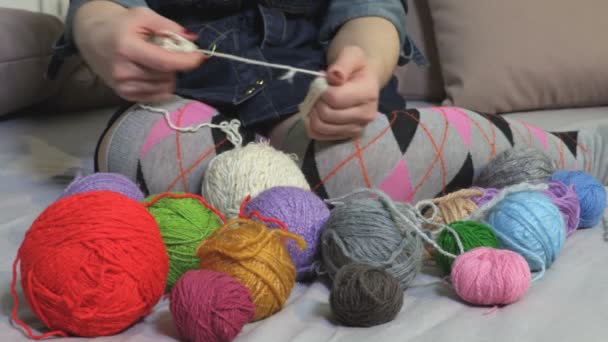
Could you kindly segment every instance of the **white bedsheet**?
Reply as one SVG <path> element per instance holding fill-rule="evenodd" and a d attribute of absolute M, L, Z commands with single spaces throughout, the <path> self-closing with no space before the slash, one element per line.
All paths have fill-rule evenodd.
<path fill-rule="evenodd" d="M 428 274 L 423 274 L 416 280 L 420 286 L 407 290 L 403 310 L 393 322 L 373 328 L 361 329 L 338 327 L 331 322 L 328 301 L 328 291 L 324 285 L 318 282 L 309 286 L 298 285 L 285 308 L 271 318 L 246 326 L 236 341 L 506 341 L 608 341 L 608 244 L 605 240 L 606 232 L 602 226 L 578 232 L 568 240 L 560 256 L 542 280 L 534 284 L 522 301 L 486 315 L 487 309 L 471 307 L 460 302 L 446 285 L 430 284 L 438 279 Z M 27 117 L 0 122 L 0 248 L 0 291 L 1 299 L 0 342 L 9 342 L 26 340 L 20 330 L 13 328 L 9 319 L 12 302 L 9 290 L 12 262 L 26 230 L 39 213 L 54 200 L 77 172 L 88 173 L 92 171 L 92 156 L 96 139 L 109 115 L 109 110 L 81 114 Z M 97 339 L 101 341 L 174 341 L 178 339 L 166 302 L 161 302 L 153 314 L 120 335 Z M 593 109 L 582 111 L 515 115 L 520 118 L 553 129 L 568 129 L 585 124 L 591 124 L 608 119 L 608 109 Z M 43 328 L 29 310 L 23 305 L 18 313 L 21 318 L 38 329 Z"/>

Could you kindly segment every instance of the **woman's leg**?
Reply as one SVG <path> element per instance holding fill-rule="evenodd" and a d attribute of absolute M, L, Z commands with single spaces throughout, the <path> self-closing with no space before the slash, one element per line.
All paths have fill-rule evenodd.
<path fill-rule="evenodd" d="M 554 160 L 559 169 L 576 169 L 588 171 L 606 184 L 607 177 L 608 157 L 603 143 L 608 137 L 608 129 L 598 127 L 573 132 L 549 133 L 521 122 L 494 115 L 483 115 L 459 108 L 447 107 L 436 107 L 414 110 L 397 111 L 390 114 L 379 114 L 376 120 L 370 124 L 363 135 L 359 139 L 337 142 L 321 142 L 308 140 L 302 120 L 295 120 L 293 125 L 276 130 L 271 141 L 277 143 L 277 147 L 288 153 L 295 153 L 299 158 L 300 165 L 313 189 L 322 197 L 336 197 L 361 187 L 374 187 L 383 190 L 396 200 L 413 201 L 430 198 L 472 185 L 473 180 L 484 166 L 497 154 L 514 146 L 532 146 L 542 150 Z"/>
<path fill-rule="evenodd" d="M 209 162 L 216 155 L 234 147 L 221 130 L 204 127 L 195 132 L 178 132 L 169 126 L 163 115 L 134 105 L 122 113 L 111 125 L 100 140 L 98 151 L 96 158 L 99 171 L 120 173 L 132 178 L 148 194 L 155 194 L 170 191 L 200 193 L 203 174 Z M 231 119 L 218 113 L 214 108 L 199 102 L 176 97 L 159 106 L 170 113 L 171 121 L 178 127 L 195 126 L 202 123 L 218 124 Z M 241 128 L 240 132 L 243 137 L 243 144 L 253 140 L 255 134 Z"/>
<path fill-rule="evenodd" d="M 558 168 L 587 170 L 605 183 L 608 178 L 608 154 L 604 153 L 604 140 L 608 138 L 608 129 L 597 127 L 574 132 L 548 133 L 521 122 L 492 115 L 483 115 L 457 108 L 437 107 L 380 114 L 359 139 L 339 142 L 319 142 L 308 139 L 302 122 L 291 117 L 274 132 L 270 142 L 287 153 L 296 153 L 303 171 L 314 190 L 322 197 L 335 197 L 361 187 L 378 187 L 397 200 L 414 201 L 432 197 L 471 185 L 476 175 L 495 155 L 513 146 L 533 146 L 541 149 L 556 161 Z M 122 173 L 137 181 L 144 191 L 151 194 L 167 191 L 183 191 L 199 193 L 204 170 L 214 156 L 233 147 L 222 131 L 205 127 L 194 133 L 179 133 L 170 128 L 162 115 L 134 106 L 122 113 L 102 138 L 97 158 L 99 171 Z M 177 98 L 163 105 L 171 114 L 172 122 L 182 127 L 207 122 L 218 124 L 229 119 L 207 105 L 194 101 Z M 254 132 L 240 129 L 246 143 L 254 140 Z"/>

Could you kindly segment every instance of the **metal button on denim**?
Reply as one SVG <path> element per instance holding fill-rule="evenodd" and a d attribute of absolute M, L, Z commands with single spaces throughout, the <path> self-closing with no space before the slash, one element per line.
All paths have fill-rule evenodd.
<path fill-rule="evenodd" d="M 196 44 L 202 48 L 260 61 L 290 65 L 311 70 L 322 70 L 326 68 L 326 53 L 328 45 L 338 29 L 346 22 L 354 18 L 366 16 L 382 17 L 394 24 L 399 32 L 402 45 L 401 64 L 410 59 L 420 63 L 423 57 L 409 39 L 405 30 L 407 0 L 176 0 L 112 0 L 126 7 L 146 6 L 198 34 Z M 214 58 L 212 54 L 202 65 L 194 70 L 179 74 L 176 87 L 176 95 L 206 103 L 216 108 L 219 112 L 239 118 L 244 126 L 266 125 L 297 112 L 299 104 L 304 100 L 313 76 L 298 74 L 289 82 L 279 79 L 285 72 L 267 67 Z M 77 9 L 89 0 L 71 0 L 65 34 L 56 44 L 54 57 L 49 69 L 50 78 L 55 75 L 63 59 L 77 50 L 70 34 L 74 15 Z M 384 113 L 405 108 L 405 101 L 398 92 L 396 79 L 394 78 L 381 90 L 378 109 Z"/>

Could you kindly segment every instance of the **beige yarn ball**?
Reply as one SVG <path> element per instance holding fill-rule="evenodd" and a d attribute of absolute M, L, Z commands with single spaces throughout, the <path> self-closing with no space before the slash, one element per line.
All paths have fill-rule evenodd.
<path fill-rule="evenodd" d="M 432 200 L 437 207 L 437 212 L 433 221 L 440 224 L 447 225 L 454 222 L 463 220 L 468 216 L 474 213 L 479 208 L 470 198 L 479 197 L 483 195 L 482 191 L 475 189 L 463 189 Z M 432 260 L 436 250 L 430 245 L 425 246 L 424 260 Z M 430 225 L 425 225 L 425 228 L 429 230 L 436 230 L 440 228 Z"/>
<path fill-rule="evenodd" d="M 292 156 L 277 150 L 263 141 L 262 143 L 250 143 L 243 147 L 239 147 L 221 154 L 211 160 L 205 173 L 202 185 L 202 195 L 209 203 L 220 211 L 230 220 L 238 217 L 240 207 L 244 199 L 248 196 L 254 197 L 263 191 L 276 186 L 290 186 L 310 190 L 310 187 L 304 175 L 296 163 Z"/>

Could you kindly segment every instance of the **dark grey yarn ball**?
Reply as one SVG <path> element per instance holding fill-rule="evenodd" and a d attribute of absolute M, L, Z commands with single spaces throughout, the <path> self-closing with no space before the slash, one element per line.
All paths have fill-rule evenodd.
<path fill-rule="evenodd" d="M 363 264 L 350 264 L 341 268 L 335 277 L 329 300 L 331 308 L 337 321 L 344 325 L 358 327 L 370 327 L 386 323 L 393 320 L 400 311 L 403 305 L 403 292 L 398 281 L 383 269 Z"/>
<path fill-rule="evenodd" d="M 330 277 L 334 278 L 339 269 L 348 264 L 355 263 L 360 263 L 382 268 L 398 280 L 404 291 L 418 274 L 421 267 L 424 248 L 422 241 L 412 224 L 399 219 L 392 214 L 388 206 L 392 206 L 400 212 L 410 217 L 414 215 L 411 209 L 401 204 L 393 204 L 377 199 L 368 198 L 352 200 L 334 207 L 327 222 L 321 237 L 321 254 L 324 267 Z"/>
<path fill-rule="evenodd" d="M 525 182 L 530 183 L 537 183 L 546 182 L 555 171 L 555 167 L 553 161 L 544 153 L 541 150 L 529 147 L 518 147 L 504 151 L 496 156 L 482 171 L 474 184 L 484 188 L 496 188 L 498 189 Z"/>

